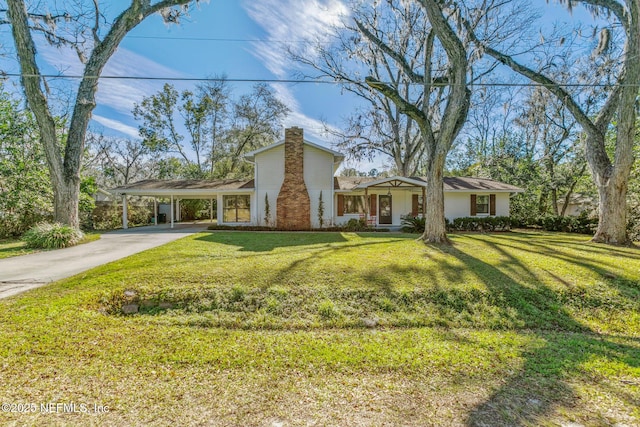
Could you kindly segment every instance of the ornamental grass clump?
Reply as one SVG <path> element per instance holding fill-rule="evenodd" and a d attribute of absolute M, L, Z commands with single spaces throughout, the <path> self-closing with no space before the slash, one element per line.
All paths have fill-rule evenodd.
<path fill-rule="evenodd" d="M 22 240 L 26 242 L 27 246 L 32 248 L 49 249 L 58 249 L 76 245 L 82 240 L 84 236 L 82 232 L 67 225 L 56 223 L 40 223 L 30 229 L 23 235 Z"/>

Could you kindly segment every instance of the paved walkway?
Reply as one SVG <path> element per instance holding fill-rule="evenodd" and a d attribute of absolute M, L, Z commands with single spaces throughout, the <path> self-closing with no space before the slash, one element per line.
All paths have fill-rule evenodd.
<path fill-rule="evenodd" d="M 111 232 L 103 234 L 99 240 L 69 248 L 41 252 L 20 256 L 0 259 L 0 299 L 8 297 L 79 273 L 151 248 L 157 247 L 199 231 L 204 231 L 209 224 L 175 224 L 175 229 L 170 229 L 168 225 L 141 227 Z"/>

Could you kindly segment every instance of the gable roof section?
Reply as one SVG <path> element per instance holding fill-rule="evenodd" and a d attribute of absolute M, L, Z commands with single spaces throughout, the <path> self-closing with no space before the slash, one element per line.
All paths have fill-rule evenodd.
<path fill-rule="evenodd" d="M 374 187 L 379 186 L 387 188 L 388 187 L 398 188 L 405 187 L 422 187 L 426 186 L 426 181 L 421 178 L 410 177 L 412 178 L 397 176 L 392 176 L 394 177 L 381 178 L 368 182 L 359 184 L 356 188 Z"/>
<path fill-rule="evenodd" d="M 244 157 L 247 161 L 254 162 L 255 160 L 255 156 L 263 152 L 268 151 L 277 147 L 284 145 L 284 139 L 276 143 L 250 152 L 245 154 Z M 336 151 L 327 148 L 318 144 L 313 143 L 307 140 L 304 140 L 304 144 L 310 146 L 328 153 L 334 156 L 334 163 L 340 162 L 344 160 L 344 155 Z"/>
<path fill-rule="evenodd" d="M 423 177 L 396 177 L 385 178 L 361 177 L 334 177 L 334 189 L 337 191 L 351 191 L 378 186 L 386 188 L 393 187 L 399 188 L 408 186 L 421 187 L 426 185 L 427 180 Z M 488 191 L 497 192 L 524 192 L 522 188 L 489 179 L 469 177 L 444 177 L 444 192 L 451 192 Z M 404 183 L 398 185 L 397 183 Z"/>
<path fill-rule="evenodd" d="M 520 192 L 524 192 L 524 189 L 508 184 L 502 182 L 484 178 L 468 177 L 444 177 L 444 192 L 454 192 L 458 191 L 462 192 L 473 191 L 512 192 L 516 193 Z"/>
<path fill-rule="evenodd" d="M 149 179 L 125 185 L 111 189 L 110 192 L 116 194 L 156 196 L 192 196 L 217 193 L 220 192 L 240 192 L 253 191 L 254 187 L 254 180 L 243 180 L 237 179 L 215 180 L 179 179 L 173 180 Z"/>

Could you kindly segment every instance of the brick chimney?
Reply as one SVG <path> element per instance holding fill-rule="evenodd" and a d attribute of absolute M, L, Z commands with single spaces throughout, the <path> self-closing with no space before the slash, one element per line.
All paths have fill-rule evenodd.
<path fill-rule="evenodd" d="M 277 221 L 276 225 L 279 229 L 290 230 L 309 230 L 311 227 L 310 210 L 310 198 L 304 180 L 304 153 L 303 130 L 297 127 L 285 129 L 284 168 L 284 180 L 277 198 Z"/>

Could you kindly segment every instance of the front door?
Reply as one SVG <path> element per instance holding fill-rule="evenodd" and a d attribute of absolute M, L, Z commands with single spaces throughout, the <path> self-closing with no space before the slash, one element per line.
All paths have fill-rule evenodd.
<path fill-rule="evenodd" d="M 392 224 L 392 199 L 391 195 L 379 195 L 379 219 L 378 224 Z"/>

